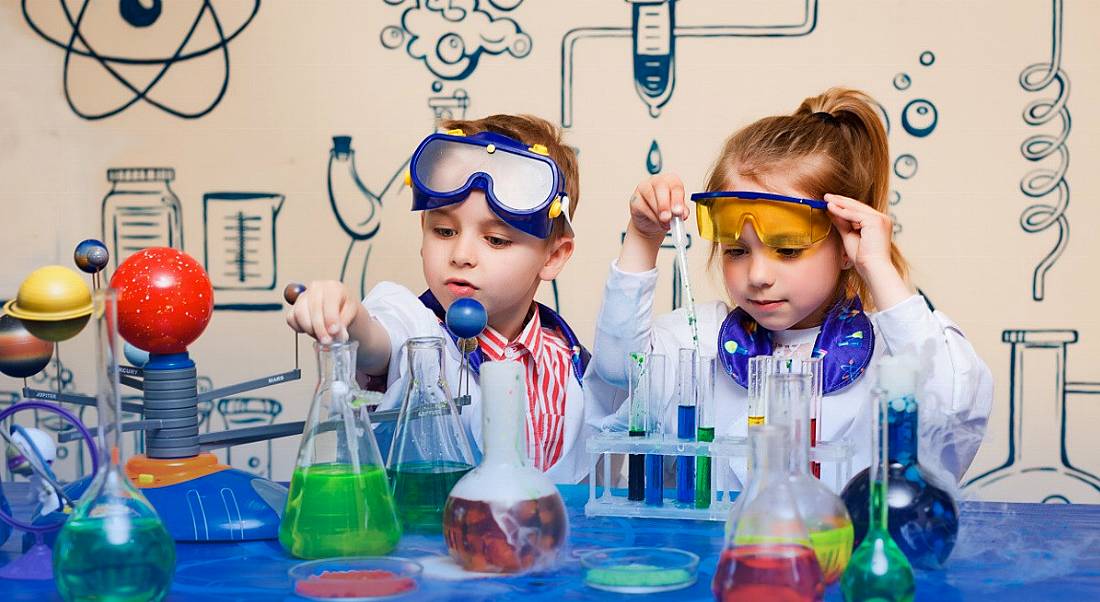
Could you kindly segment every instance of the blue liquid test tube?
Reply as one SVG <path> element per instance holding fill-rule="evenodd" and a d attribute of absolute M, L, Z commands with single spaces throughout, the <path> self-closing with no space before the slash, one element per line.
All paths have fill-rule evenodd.
<path fill-rule="evenodd" d="M 664 433 L 663 420 L 665 404 L 664 388 L 666 369 L 666 356 L 659 354 L 648 354 L 647 359 L 648 368 L 642 381 L 641 389 L 646 395 L 646 425 L 647 437 L 660 439 Z M 644 500 L 647 505 L 662 506 L 664 494 L 664 456 L 659 454 L 646 454 L 644 460 L 645 477 L 644 482 Z"/>
<path fill-rule="evenodd" d="M 682 440 L 694 441 L 696 437 L 695 424 L 696 402 L 696 369 L 698 362 L 694 349 L 679 349 L 679 362 L 677 396 L 678 405 L 677 412 L 677 437 Z M 694 487 L 695 483 L 695 460 L 693 456 L 677 456 L 677 501 L 694 505 L 695 499 Z"/>

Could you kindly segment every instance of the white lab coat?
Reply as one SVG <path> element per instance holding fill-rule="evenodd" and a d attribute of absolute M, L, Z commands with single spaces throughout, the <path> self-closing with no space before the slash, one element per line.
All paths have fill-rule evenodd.
<path fill-rule="evenodd" d="M 918 451 L 922 463 L 943 476 L 946 469 L 959 482 L 977 453 L 992 404 L 992 375 L 956 324 L 940 311 L 931 311 L 921 295 L 914 295 L 892 307 L 869 315 L 876 334 L 872 360 L 861 378 L 844 389 L 824 397 L 818 427 L 820 441 L 848 440 L 854 448 L 853 475 L 871 464 L 870 426 L 873 419 L 872 392 L 876 379 L 878 358 L 907 348 L 928 354 L 928 365 L 923 366 L 923 382 L 918 392 L 921 432 Z M 657 269 L 641 273 L 622 272 L 613 262 L 606 285 L 604 300 L 598 318 L 590 376 L 620 389 L 625 397 L 626 379 L 626 356 L 630 351 L 650 351 L 667 355 L 669 369 L 665 394 L 671 397 L 678 349 L 692 346 L 691 334 L 684 308 L 653 319 L 652 312 Z M 716 429 L 718 436 L 745 436 L 747 432 L 747 392 L 724 371 L 718 361 L 716 384 Z M 731 309 L 722 301 L 696 304 L 700 345 L 704 353 L 717 354 L 718 331 Z M 732 461 L 731 467 L 736 476 L 731 488 L 740 489 L 745 477 L 745 462 Z M 835 467 L 823 466 L 822 481 L 835 487 Z M 614 429 L 626 414 L 621 411 L 598 426 Z M 675 424 L 675 417 L 666 415 L 665 424 Z"/>

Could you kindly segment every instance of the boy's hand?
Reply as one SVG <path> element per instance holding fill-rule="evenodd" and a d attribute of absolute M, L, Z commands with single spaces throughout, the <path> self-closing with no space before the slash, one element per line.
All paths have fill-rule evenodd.
<path fill-rule="evenodd" d="M 678 216 L 686 220 L 689 214 L 685 199 L 685 190 L 681 179 L 675 174 L 669 173 L 654 176 L 641 182 L 635 190 L 629 204 L 631 217 L 630 226 L 638 234 L 647 239 L 663 241 L 665 234 L 670 229 L 673 216 Z"/>
<path fill-rule="evenodd" d="M 346 341 L 348 337 L 348 327 L 360 314 L 363 310 L 359 301 L 350 295 L 344 285 L 337 281 L 314 281 L 309 284 L 305 291 L 301 293 L 287 314 L 286 319 L 288 324 L 293 330 L 310 335 L 323 344 L 330 344 L 334 339 Z"/>

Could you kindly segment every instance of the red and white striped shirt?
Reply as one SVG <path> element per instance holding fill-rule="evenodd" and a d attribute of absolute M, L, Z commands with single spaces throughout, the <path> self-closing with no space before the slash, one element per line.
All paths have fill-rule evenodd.
<path fill-rule="evenodd" d="M 528 406 L 527 433 L 528 455 L 538 469 L 545 472 L 561 457 L 564 441 L 565 407 L 567 390 L 572 367 L 572 350 L 564 339 L 554 330 L 542 327 L 537 309 L 518 337 L 510 342 L 498 332 L 487 326 L 478 338 L 480 348 L 487 359 L 493 361 L 512 360 L 521 362 L 525 368 Z"/>

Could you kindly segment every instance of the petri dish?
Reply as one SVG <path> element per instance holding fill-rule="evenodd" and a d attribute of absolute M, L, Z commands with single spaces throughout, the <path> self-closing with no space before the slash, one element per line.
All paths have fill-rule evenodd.
<path fill-rule="evenodd" d="M 696 582 L 699 557 L 693 553 L 673 548 L 635 547 L 623 547 L 589 552 L 580 557 L 580 561 L 585 570 L 585 584 L 596 589 L 625 594 L 647 594 L 677 590 L 691 586 Z"/>
<path fill-rule="evenodd" d="M 294 593 L 301 597 L 312 600 L 339 600 L 345 602 L 362 602 L 394 599 L 416 592 L 422 568 L 420 564 L 411 560 L 395 557 L 340 557 L 299 563 L 287 571 L 292 580 Z"/>

